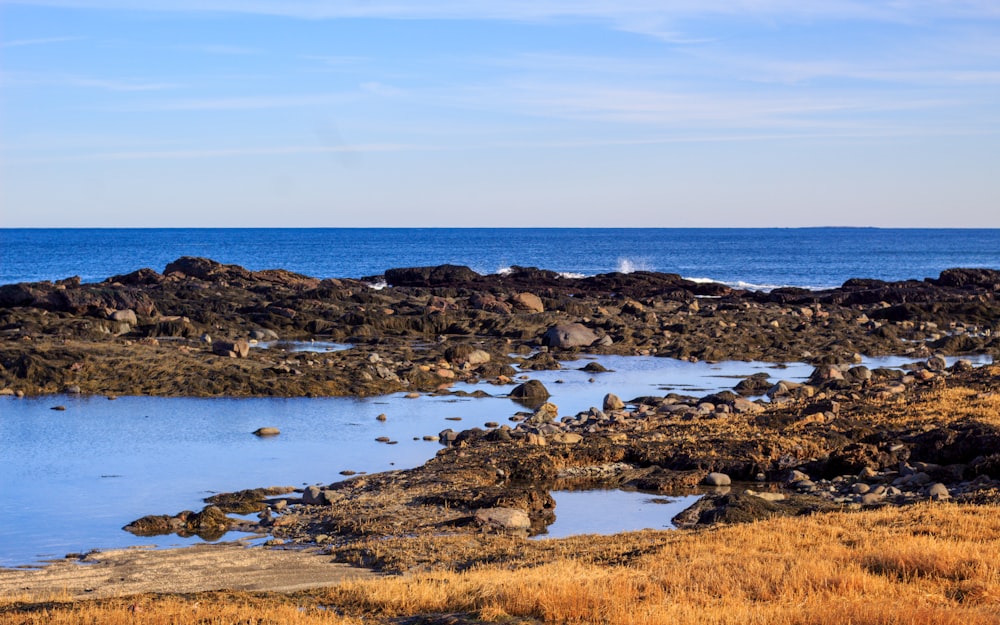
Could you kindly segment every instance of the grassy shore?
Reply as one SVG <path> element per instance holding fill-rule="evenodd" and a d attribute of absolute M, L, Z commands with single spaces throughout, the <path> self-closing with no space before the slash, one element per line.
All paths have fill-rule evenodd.
<path fill-rule="evenodd" d="M 345 583 L 329 589 L 289 594 L 208 593 L 196 595 L 144 595 L 101 601 L 74 602 L 56 597 L 9 597 L 0 601 L 0 624 L 49 623 L 167 624 L 172 623 L 389 623 L 401 617 L 448 614 L 461 616 L 419 622 L 583 623 L 684 625 L 689 623 L 798 625 L 975 624 L 1000 623 L 1000 507 L 927 503 L 908 507 L 815 515 L 807 518 L 778 518 L 758 523 L 691 531 L 630 533 L 609 537 L 579 537 L 557 541 L 523 541 L 523 555 L 508 552 L 504 560 L 460 572 L 432 572 Z"/>

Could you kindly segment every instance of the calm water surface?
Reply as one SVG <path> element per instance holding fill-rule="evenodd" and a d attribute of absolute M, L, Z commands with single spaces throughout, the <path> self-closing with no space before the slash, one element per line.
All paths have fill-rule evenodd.
<path fill-rule="evenodd" d="M 337 481 L 341 470 L 373 472 L 417 466 L 437 452 L 440 444 L 416 439 L 445 430 L 481 427 L 488 421 L 504 423 L 523 407 L 502 396 L 488 398 L 424 397 L 410 400 L 399 394 L 376 398 L 268 398 L 226 399 L 122 397 L 112 402 L 103 397 L 59 396 L 26 399 L 0 398 L 0 490 L 5 510 L 0 517 L 0 565 L 15 565 L 87 550 L 141 544 L 171 546 L 201 541 L 175 537 L 137 538 L 119 528 L 140 516 L 202 509 L 202 499 L 216 492 L 275 485 L 299 486 Z M 692 363 L 660 358 L 602 356 L 564 363 L 564 370 L 529 373 L 546 385 L 564 417 L 600 405 L 605 394 L 612 391 L 624 399 L 675 392 L 697 396 L 733 387 L 740 378 L 764 370 L 774 379 L 804 380 L 813 368 L 797 362 L 783 367 L 754 362 Z M 557 495 L 559 525 L 549 535 L 590 532 L 587 516 L 571 512 L 578 495 Z M 455 385 L 466 390 L 482 389 L 493 395 L 505 395 L 512 387 Z M 251 432 L 263 426 L 279 427 L 281 436 L 257 439 Z M 593 359 L 614 372 L 593 374 L 578 370 Z M 907 358 L 868 359 L 867 366 L 900 366 Z M 633 526 L 632 515 L 622 514 L 618 525 L 606 531 L 623 531 Z M 614 498 L 634 495 L 597 495 L 609 511 L 617 510 Z M 669 520 L 662 503 L 653 505 L 652 513 Z M 378 436 L 390 436 L 398 445 L 376 443 Z M 384 423 L 375 419 L 382 412 L 388 417 Z M 65 412 L 50 409 L 56 405 L 66 406 Z"/>

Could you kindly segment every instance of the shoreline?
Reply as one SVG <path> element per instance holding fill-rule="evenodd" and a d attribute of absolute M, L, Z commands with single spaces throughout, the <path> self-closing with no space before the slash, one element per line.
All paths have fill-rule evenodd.
<path fill-rule="evenodd" d="M 0 347 L 2 393 L 31 395 L 69 391 L 97 395 L 275 396 L 363 396 L 389 393 L 450 394 L 456 382 L 492 386 L 499 393 L 521 394 L 526 407 L 505 424 L 441 433 L 449 444 L 425 463 L 411 469 L 364 475 L 284 494 L 245 491 L 213 497 L 201 512 L 159 511 L 132 524 L 143 536 L 179 531 L 206 535 L 235 526 L 231 514 L 259 513 L 259 522 L 238 522 L 272 536 L 271 544 L 311 548 L 338 562 L 391 573 L 466 568 L 545 528 L 557 514 L 550 492 L 557 488 L 634 488 L 668 496 L 709 488 L 703 500 L 677 517 L 690 528 L 948 500 L 975 507 L 1000 502 L 1000 464 L 979 452 L 1000 446 L 1000 366 L 945 362 L 941 354 L 1000 353 L 1000 272 L 952 269 L 936 281 L 891 283 L 859 279 L 835 291 L 750 293 L 664 274 L 634 273 L 602 276 L 567 289 L 549 272 L 530 269 L 492 279 L 459 267 L 410 268 L 385 272 L 391 286 L 376 292 L 347 281 L 322 281 L 281 271 L 255 272 L 202 259 L 182 259 L 162 275 L 145 270 L 92 286 L 73 284 L 0 286 L 0 310 L 8 321 Z M 590 354 L 647 355 L 711 361 L 734 355 L 760 360 L 797 355 L 815 368 L 804 384 L 750 377 L 733 381 L 733 390 L 699 396 L 681 394 L 619 399 L 611 382 L 603 406 L 573 414 L 547 401 L 548 392 L 518 378 L 533 371 L 558 369 L 560 360 Z M 317 353 L 250 348 L 249 339 L 275 339 L 351 343 L 351 350 Z M 864 367 L 858 354 L 903 353 L 916 364 L 903 371 Z"/>

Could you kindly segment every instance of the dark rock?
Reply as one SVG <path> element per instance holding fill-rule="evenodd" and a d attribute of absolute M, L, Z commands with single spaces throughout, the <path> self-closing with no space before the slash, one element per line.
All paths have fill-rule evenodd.
<path fill-rule="evenodd" d="M 549 329 L 543 336 L 543 343 L 549 346 L 563 349 L 577 347 L 585 347 L 594 343 L 598 337 L 592 330 L 579 323 L 571 323 L 569 324 L 559 324 Z"/>

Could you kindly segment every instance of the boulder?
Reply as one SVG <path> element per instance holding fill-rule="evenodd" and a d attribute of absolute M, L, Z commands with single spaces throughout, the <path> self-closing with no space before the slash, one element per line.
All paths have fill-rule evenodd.
<path fill-rule="evenodd" d="M 280 429 L 273 427 L 262 427 L 254 431 L 253 434 L 259 437 L 263 437 L 276 436 L 280 434 Z"/>
<path fill-rule="evenodd" d="M 302 503 L 308 505 L 323 505 L 325 502 L 325 498 L 323 494 L 323 490 L 318 486 L 312 485 L 307 487 L 303 490 Z"/>
<path fill-rule="evenodd" d="M 568 324 L 559 324 L 550 328 L 543 336 L 543 343 L 549 346 L 563 349 L 577 347 L 584 347 L 592 345 L 598 338 L 596 334 L 590 329 L 579 323 L 572 323 Z"/>
<path fill-rule="evenodd" d="M 530 380 L 512 389 L 510 396 L 514 399 L 543 400 L 548 398 L 550 394 L 541 382 L 534 380 Z"/>
<path fill-rule="evenodd" d="M 718 472 L 711 472 L 704 478 L 703 483 L 709 486 L 727 486 L 731 484 L 731 478 L 726 474 Z"/>
<path fill-rule="evenodd" d="M 603 410 L 606 411 L 623 410 L 625 406 L 624 402 L 616 395 L 612 393 L 608 393 L 603 400 Z"/>
<path fill-rule="evenodd" d="M 533 313 L 539 313 L 544 312 L 544 306 L 540 298 L 532 293 L 522 292 L 513 296 L 511 300 L 516 309 Z"/>
<path fill-rule="evenodd" d="M 212 350 L 214 354 L 224 357 L 241 358 L 246 358 L 249 354 L 250 347 L 248 342 L 241 339 L 234 342 L 218 340 L 212 343 Z"/>

